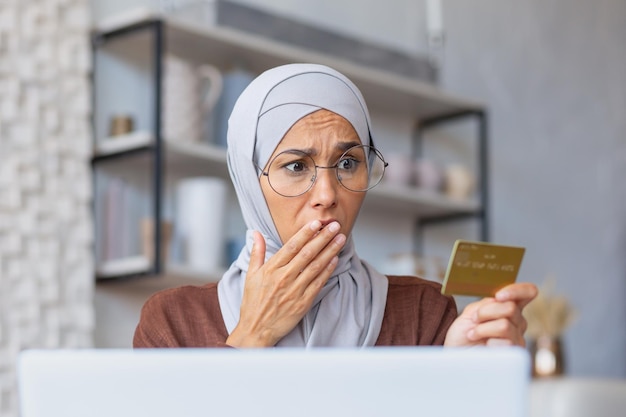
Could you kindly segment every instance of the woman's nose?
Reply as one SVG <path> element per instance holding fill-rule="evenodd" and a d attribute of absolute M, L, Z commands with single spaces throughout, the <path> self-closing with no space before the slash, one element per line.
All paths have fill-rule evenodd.
<path fill-rule="evenodd" d="M 342 187 L 337 178 L 335 169 L 327 169 L 318 167 L 316 179 L 311 190 L 312 196 L 311 200 L 313 205 L 318 206 L 330 207 L 336 204 L 338 188 Z"/>

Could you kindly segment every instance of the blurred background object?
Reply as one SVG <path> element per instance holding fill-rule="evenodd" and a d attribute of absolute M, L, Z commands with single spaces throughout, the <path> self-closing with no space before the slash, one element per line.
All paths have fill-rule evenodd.
<path fill-rule="evenodd" d="M 208 177 L 190 177 L 180 181 L 176 188 L 176 212 L 175 216 L 176 238 L 175 243 L 178 247 L 179 258 L 174 261 L 191 269 L 208 275 L 223 268 L 226 246 L 224 242 L 226 200 L 228 184 L 222 178 Z"/>
<path fill-rule="evenodd" d="M 433 160 L 425 158 L 421 158 L 414 162 L 415 182 L 418 188 L 435 192 L 441 192 L 445 183 L 445 174 L 440 164 Z"/>
<path fill-rule="evenodd" d="M 392 184 L 410 186 L 414 186 L 415 182 L 414 167 L 413 162 L 410 157 L 402 153 L 391 152 L 383 156 L 389 165 L 385 169 L 383 179 L 384 182 Z"/>
<path fill-rule="evenodd" d="M 118 136 L 126 134 L 132 132 L 134 129 L 134 121 L 131 115 L 116 115 L 111 118 L 109 132 L 110 136 Z"/>
<path fill-rule="evenodd" d="M 164 69 L 163 92 L 164 96 L 163 121 L 164 137 L 168 140 L 195 142 L 208 141 L 212 140 L 215 121 L 214 110 L 222 94 L 223 86 L 222 74 L 216 66 L 205 64 L 199 65 L 169 53 L 165 58 Z"/>
<path fill-rule="evenodd" d="M 528 323 L 528 328 L 526 334 L 529 340 L 529 348 L 531 355 L 533 377 L 548 377 L 562 375 L 566 369 L 566 362 L 564 356 L 562 343 L 565 330 L 570 326 L 575 317 L 575 311 L 565 296 L 554 295 L 555 279 L 551 276 L 541 287 L 538 295 L 525 309 L 523 313 Z"/>
<path fill-rule="evenodd" d="M 154 218 L 143 218 L 140 223 L 141 231 L 141 253 L 144 258 L 151 262 L 153 261 L 155 253 L 154 238 Z M 172 243 L 173 229 L 173 223 L 168 221 L 163 221 L 161 226 L 163 243 L 161 246 L 161 259 L 169 259 L 169 249 Z"/>
<path fill-rule="evenodd" d="M 476 187 L 476 180 L 474 176 L 466 166 L 461 164 L 450 164 L 444 168 L 444 192 L 449 197 L 456 200 L 466 200 L 470 198 L 474 192 Z"/>
<path fill-rule="evenodd" d="M 416 276 L 425 279 L 441 283 L 444 279 L 446 268 L 446 263 L 441 257 L 426 257 L 418 254 L 410 253 L 397 253 L 389 256 L 385 266 L 386 273 L 391 275 L 408 276 Z"/>
<path fill-rule="evenodd" d="M 552 378 L 533 381 L 530 388 L 530 417 L 615 417 L 624 415 L 626 408 L 626 381 L 622 379 L 606 378 L 582 378 Z"/>

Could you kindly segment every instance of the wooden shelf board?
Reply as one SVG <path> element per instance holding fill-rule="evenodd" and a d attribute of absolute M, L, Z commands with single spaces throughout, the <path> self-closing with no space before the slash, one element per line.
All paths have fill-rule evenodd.
<path fill-rule="evenodd" d="M 196 281 L 205 283 L 216 282 L 220 280 L 225 271 L 222 269 L 210 271 L 202 271 L 183 265 L 167 265 L 165 275 L 171 278 L 176 278 L 177 277 L 186 280 Z"/>
<path fill-rule="evenodd" d="M 424 218 L 456 214 L 469 214 L 476 213 L 480 208 L 479 202 L 471 200 L 456 200 L 448 198 L 444 194 L 412 187 L 382 183 L 369 191 L 364 203 L 364 207 L 383 209 L 387 212 L 394 213 L 409 213 Z"/>
<path fill-rule="evenodd" d="M 128 277 L 134 275 L 141 275 L 149 281 L 155 280 L 170 283 L 177 282 L 181 285 L 200 285 L 212 282 L 217 282 L 222 276 L 224 272 L 223 269 L 212 271 L 202 271 L 183 265 L 174 264 L 166 266 L 164 273 L 157 276 L 150 274 L 152 265 L 149 259 L 140 255 L 136 255 L 102 262 L 96 269 L 96 275 L 99 280 L 106 281 L 121 277 Z M 132 282 L 136 280 L 128 280 L 128 282 Z"/>
<path fill-rule="evenodd" d="M 136 131 L 127 134 L 104 138 L 96 142 L 94 153 L 95 157 L 107 156 L 130 151 L 152 145 L 154 141 L 153 135 L 147 131 Z"/>
<path fill-rule="evenodd" d="M 137 274 L 144 274 L 150 271 L 151 267 L 150 260 L 145 257 L 140 255 L 132 256 L 105 261 L 99 264 L 96 268 L 96 275 L 98 279 L 106 279 Z"/>
<path fill-rule="evenodd" d="M 177 176 L 200 176 L 205 175 L 212 176 L 216 176 L 230 181 L 226 160 L 226 149 L 219 146 L 199 143 L 193 143 L 170 140 L 166 140 L 166 157 L 167 169 L 170 173 L 175 172 Z"/>

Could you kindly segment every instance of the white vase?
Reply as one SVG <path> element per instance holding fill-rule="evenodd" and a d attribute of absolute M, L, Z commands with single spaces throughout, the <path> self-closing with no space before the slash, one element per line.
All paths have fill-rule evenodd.
<path fill-rule="evenodd" d="M 210 273 L 220 269 L 223 264 L 225 240 L 224 234 L 225 212 L 227 192 L 227 185 L 224 179 L 210 177 L 196 177 L 183 179 L 177 186 L 176 199 L 176 217 L 175 224 L 177 244 L 181 246 L 182 262 L 195 271 Z"/>
<path fill-rule="evenodd" d="M 174 55 L 170 54 L 165 57 L 164 65 L 163 90 L 163 134 L 166 139 L 187 142 L 199 142 L 205 140 L 212 132 L 212 128 L 207 120 L 212 118 L 213 111 L 221 95 L 223 81 L 220 71 L 212 65 L 197 65 Z"/>
<path fill-rule="evenodd" d="M 445 168 L 445 192 L 448 197 L 459 200 L 466 200 L 471 196 L 475 189 L 476 181 L 469 169 L 462 165 L 454 164 Z"/>

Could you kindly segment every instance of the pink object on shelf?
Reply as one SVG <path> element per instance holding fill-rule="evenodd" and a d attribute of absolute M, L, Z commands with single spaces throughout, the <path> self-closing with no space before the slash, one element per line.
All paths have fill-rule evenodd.
<path fill-rule="evenodd" d="M 418 159 L 414 165 L 416 184 L 419 188 L 435 191 L 441 191 L 444 184 L 444 173 L 440 166 L 432 160 L 424 159 Z"/>

